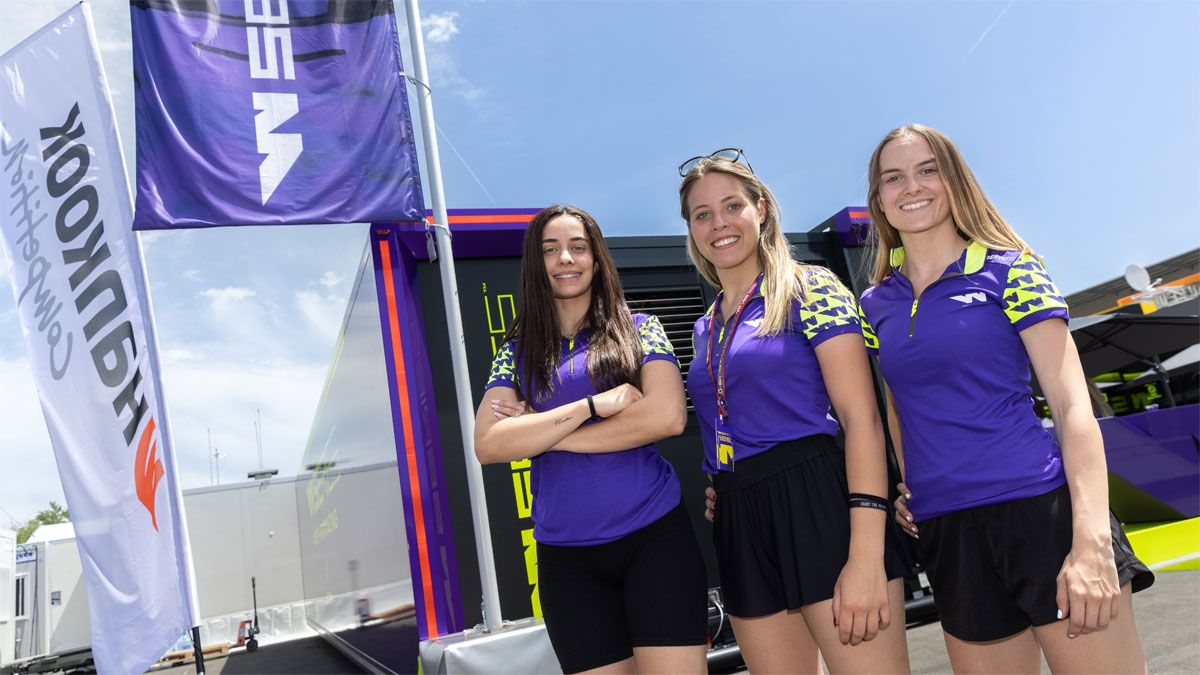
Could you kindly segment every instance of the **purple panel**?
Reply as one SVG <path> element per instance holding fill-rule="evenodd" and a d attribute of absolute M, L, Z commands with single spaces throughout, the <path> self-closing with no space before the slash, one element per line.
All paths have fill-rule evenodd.
<path fill-rule="evenodd" d="M 1149 411 L 1132 415 L 1102 419 L 1100 425 L 1103 434 L 1109 469 L 1189 518 L 1200 516 L 1200 403 L 1186 406 Z"/>
<path fill-rule="evenodd" d="M 437 426 L 433 423 L 433 388 L 424 336 L 420 323 L 421 309 L 412 287 L 415 277 L 415 263 L 405 248 L 399 244 L 393 227 L 372 227 L 372 249 L 392 417 L 397 446 L 397 453 L 416 609 L 421 640 L 429 637 L 425 619 L 428 615 L 423 588 L 425 581 L 432 585 L 438 633 L 442 635 L 462 631 L 462 611 L 455 551 L 453 542 Z M 431 578 L 426 580 L 422 578 L 414 505 L 404 444 L 404 428 L 398 393 L 401 386 L 406 387 L 413 424 L 411 431 L 415 447 L 420 499 L 425 508 L 423 521 Z M 397 321 L 403 346 L 404 364 L 408 382 L 398 384 L 394 364 L 395 346 L 392 341 L 380 247 L 386 241 L 391 252 L 392 278 L 395 286 Z"/>
<path fill-rule="evenodd" d="M 406 367 L 410 380 L 410 400 L 413 405 L 415 440 L 419 451 L 417 456 L 421 487 L 427 511 L 426 532 L 439 607 L 438 621 L 443 634 L 464 630 L 457 563 L 439 433 L 436 421 L 436 407 L 432 374 L 422 321 L 423 312 L 419 295 L 416 291 L 417 271 L 415 261 L 406 248 L 397 247 L 395 275 Z"/>
<path fill-rule="evenodd" d="M 398 467 L 411 572 L 414 583 L 414 600 L 417 616 L 423 618 L 426 614 L 424 596 L 418 590 L 420 566 L 415 533 L 416 529 L 412 497 L 407 472 L 407 464 L 400 450 L 404 433 L 398 397 L 397 378 L 394 368 L 389 366 L 394 360 L 394 351 L 391 337 L 385 290 L 385 281 L 379 245 L 381 239 L 387 240 L 388 231 L 372 228 L 372 263 L 376 281 L 377 303 L 379 310 L 385 361 L 384 371 L 388 382 L 389 400 L 398 455 Z M 425 621 L 419 621 L 421 639 L 426 638 Z"/>
<path fill-rule="evenodd" d="M 872 228 L 872 223 L 869 210 L 866 206 L 858 207 L 851 206 L 843 209 L 834 215 L 835 226 L 834 230 L 841 244 L 846 247 L 858 247 L 867 245 Z"/>
<path fill-rule="evenodd" d="M 495 208 L 491 209 L 449 209 L 448 214 L 452 239 L 453 256 L 457 258 L 519 256 L 527 223 L 540 209 L 536 208 Z M 399 239 L 416 260 L 429 260 L 425 234 L 426 225 L 421 223 L 398 223 L 393 225 L 399 234 Z M 427 218 L 432 218 L 432 212 L 427 210 Z"/>

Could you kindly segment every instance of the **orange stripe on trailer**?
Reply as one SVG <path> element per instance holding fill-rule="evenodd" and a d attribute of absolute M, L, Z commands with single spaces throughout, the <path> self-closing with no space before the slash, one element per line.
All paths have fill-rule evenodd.
<path fill-rule="evenodd" d="M 499 223 L 527 223 L 531 221 L 534 214 L 498 214 L 494 215 L 457 215 L 449 216 L 449 220 L 450 224 L 476 224 Z M 434 216 L 427 216 L 426 221 L 432 225 L 434 222 Z"/>
<path fill-rule="evenodd" d="M 402 420 L 406 459 L 413 505 L 416 536 L 424 599 L 428 638 L 439 636 L 433 592 L 423 504 L 420 489 L 406 372 L 403 359 L 403 346 L 398 320 L 397 304 L 393 280 L 390 250 L 388 241 L 380 241 L 381 262 L 384 278 L 389 329 L 393 345 L 393 361 Z"/>
<path fill-rule="evenodd" d="M 1191 275 L 1162 284 L 1160 287 L 1174 287 L 1185 286 L 1200 282 L 1200 273 L 1196 273 Z"/>

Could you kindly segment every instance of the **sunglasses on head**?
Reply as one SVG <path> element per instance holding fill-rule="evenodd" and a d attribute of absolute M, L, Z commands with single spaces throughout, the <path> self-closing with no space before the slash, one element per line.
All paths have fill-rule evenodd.
<path fill-rule="evenodd" d="M 689 171 L 698 165 L 719 160 L 733 162 L 741 161 L 753 174 L 753 170 L 743 150 L 739 148 L 724 148 L 707 155 L 697 156 L 689 159 L 679 165 L 678 170 L 681 177 L 686 176 Z"/>

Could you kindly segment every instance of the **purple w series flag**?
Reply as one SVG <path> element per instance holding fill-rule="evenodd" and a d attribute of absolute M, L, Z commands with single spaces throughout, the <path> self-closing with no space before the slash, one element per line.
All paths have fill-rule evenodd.
<path fill-rule="evenodd" d="M 392 0 L 131 0 L 137 136 L 136 202 L 133 228 L 139 230 L 244 225 L 424 220 L 424 206 Z"/>

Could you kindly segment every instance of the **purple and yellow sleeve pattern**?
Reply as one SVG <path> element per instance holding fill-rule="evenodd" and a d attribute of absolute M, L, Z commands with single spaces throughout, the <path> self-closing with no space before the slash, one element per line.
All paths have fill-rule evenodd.
<path fill-rule="evenodd" d="M 1058 318 L 1070 320 L 1067 305 L 1038 257 L 1029 252 L 1024 252 L 1013 264 L 1009 271 L 1003 298 L 1005 314 L 1018 332 L 1030 326 L 1050 318 Z"/>
<path fill-rule="evenodd" d="M 485 390 L 494 387 L 506 387 L 517 389 L 518 377 L 517 373 L 513 342 L 510 340 L 505 342 L 495 355 Z"/>
<path fill-rule="evenodd" d="M 678 361 L 674 353 L 672 344 L 668 338 L 660 321 L 656 316 L 650 315 L 638 325 L 637 329 L 641 344 L 643 356 L 643 364 L 655 360 L 668 360 L 678 365 Z"/>
<path fill-rule="evenodd" d="M 808 273 L 805 300 L 799 304 L 799 317 L 800 325 L 806 338 L 814 348 L 826 340 L 844 333 L 863 333 L 864 322 L 860 318 L 858 304 L 852 295 L 832 272 L 818 268 Z"/>
<path fill-rule="evenodd" d="M 870 355 L 878 355 L 879 349 L 879 340 L 877 334 L 868 321 L 860 303 L 856 303 L 857 307 L 858 315 L 864 339 L 864 344 Z"/>

